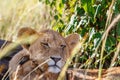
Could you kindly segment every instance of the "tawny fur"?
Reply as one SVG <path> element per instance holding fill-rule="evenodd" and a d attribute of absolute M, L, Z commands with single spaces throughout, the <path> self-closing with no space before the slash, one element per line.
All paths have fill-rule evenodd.
<path fill-rule="evenodd" d="M 17 79 L 18 80 L 22 80 L 24 78 L 25 78 L 24 80 L 57 80 L 59 73 L 53 73 L 48 71 L 48 63 L 45 64 L 40 67 L 34 71 L 28 76 L 27 77 L 25 76 L 40 64 L 44 62 L 46 60 L 51 58 L 49 57 L 56 56 L 60 56 L 61 58 L 62 65 L 64 65 L 66 60 L 70 55 L 70 53 L 75 46 L 79 41 L 79 35 L 77 34 L 72 34 L 65 38 L 58 33 L 58 32 L 51 30 L 44 30 L 39 32 L 39 33 L 33 30 L 33 29 L 23 28 L 25 29 L 21 29 L 19 33 L 18 32 L 19 36 L 20 37 L 25 35 L 29 36 L 33 35 L 33 34 L 37 35 L 37 38 L 31 43 L 29 43 L 30 46 L 25 49 L 24 49 L 15 55 L 12 59 L 9 64 L 10 74 L 10 80 L 13 80 L 15 77 L 16 75 Z M 30 60 L 21 65 L 19 64 L 20 60 L 25 56 L 28 56 Z M 16 73 L 17 67 L 20 66 L 18 70 L 17 75 Z M 27 36 L 23 37 L 25 38 Z M 32 31 L 34 32 L 29 32 Z M 25 45 L 27 44 L 22 44 Z M 26 30 L 28 29 L 28 31 Z M 22 34 L 23 32 L 24 34 Z M 25 46 L 24 48 L 26 48 Z"/>
<path fill-rule="evenodd" d="M 69 69 L 68 72 L 68 80 L 120 80 L 120 71 L 119 73 L 120 67 L 111 67 L 113 68 L 105 69 L 102 70 L 101 79 L 98 79 L 98 75 L 99 71 L 98 69 Z"/>

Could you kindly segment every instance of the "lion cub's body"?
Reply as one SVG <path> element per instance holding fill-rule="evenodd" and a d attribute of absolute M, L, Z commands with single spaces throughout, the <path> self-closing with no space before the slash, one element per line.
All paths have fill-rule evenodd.
<path fill-rule="evenodd" d="M 111 67 L 113 68 L 106 69 L 102 69 L 101 79 L 98 79 L 98 75 L 99 71 L 98 69 L 68 69 L 68 80 L 71 80 L 72 77 L 72 80 L 120 80 L 120 67 Z"/>
<path fill-rule="evenodd" d="M 27 31 L 27 28 L 25 28 L 21 30 L 23 30 L 23 33 L 27 34 L 28 32 L 28 36 L 31 36 L 31 34 L 36 34 L 37 36 L 33 42 L 28 44 L 30 45 L 26 48 L 26 44 L 21 44 L 23 45 L 25 49 L 24 49 L 15 55 L 10 62 L 9 65 L 10 73 L 9 71 L 10 76 L 10 80 L 43 80 L 56 80 L 59 74 L 59 73 L 64 65 L 66 61 L 66 60 L 70 55 L 71 50 L 73 49 L 78 42 L 79 41 L 79 37 L 78 34 L 73 34 L 69 36 L 66 38 L 62 37 L 58 32 L 51 30 L 44 30 L 38 33 L 32 30 Z M 21 31 L 19 36 L 23 35 L 25 34 L 21 34 Z M 28 31 L 33 31 L 33 33 L 32 33 Z"/>

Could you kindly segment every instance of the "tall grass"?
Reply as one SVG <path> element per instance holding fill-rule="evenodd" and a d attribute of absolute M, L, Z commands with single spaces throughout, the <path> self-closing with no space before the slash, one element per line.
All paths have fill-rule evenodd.
<path fill-rule="evenodd" d="M 39 2 L 39 0 L 0 0 L 0 39 L 13 40 L 14 40 L 19 29 L 19 28 L 24 27 L 31 27 L 39 31 L 40 30 L 44 28 L 50 28 L 50 22 L 52 19 L 49 14 L 49 9 L 50 11 L 49 7 L 44 4 Z"/>

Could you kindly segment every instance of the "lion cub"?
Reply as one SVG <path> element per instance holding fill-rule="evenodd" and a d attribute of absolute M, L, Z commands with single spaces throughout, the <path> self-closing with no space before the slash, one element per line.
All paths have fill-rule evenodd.
<path fill-rule="evenodd" d="M 11 80 L 57 80 L 57 78 L 66 61 L 66 60 L 70 55 L 72 50 L 76 45 L 79 41 L 79 35 L 77 34 L 72 34 L 65 38 L 58 33 L 58 32 L 51 30 L 47 29 L 47 30 L 40 31 L 39 33 L 32 29 L 28 28 L 23 28 L 19 31 L 18 36 L 19 37 L 24 36 L 24 34 L 28 36 L 22 37 L 25 38 L 29 36 L 32 41 L 28 43 L 24 43 L 22 44 L 24 48 L 23 50 L 19 52 L 13 57 L 9 63 L 9 67 L 10 73 L 9 71 L 10 79 Z M 30 36 L 34 34 L 35 34 L 35 38 Z M 30 46 L 25 46 L 28 45 Z"/>

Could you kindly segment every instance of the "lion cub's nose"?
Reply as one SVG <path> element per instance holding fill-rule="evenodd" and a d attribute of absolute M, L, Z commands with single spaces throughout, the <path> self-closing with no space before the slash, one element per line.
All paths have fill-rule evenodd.
<path fill-rule="evenodd" d="M 56 64 L 60 59 L 61 61 L 61 58 L 59 57 L 50 57 L 51 59 L 55 61 Z"/>

